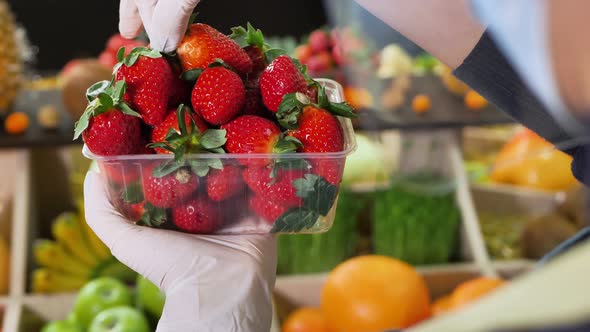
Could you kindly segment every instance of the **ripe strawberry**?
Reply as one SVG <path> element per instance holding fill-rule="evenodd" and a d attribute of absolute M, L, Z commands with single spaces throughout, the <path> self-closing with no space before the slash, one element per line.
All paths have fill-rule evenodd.
<path fill-rule="evenodd" d="M 281 55 L 271 62 L 271 63 L 263 72 L 260 77 L 259 84 L 263 101 L 267 108 L 276 113 L 282 101 L 284 96 L 291 93 L 300 92 L 305 94 L 312 99 L 314 99 L 312 94 L 309 90 L 305 76 L 300 71 L 290 57 L 285 55 Z"/>
<path fill-rule="evenodd" d="M 115 34 L 110 37 L 106 44 L 106 49 L 114 54 L 116 54 L 121 47 L 126 47 L 126 49 L 130 50 L 136 47 L 145 46 L 143 43 L 136 40 L 131 39 L 127 39 L 123 37 L 119 34 Z"/>
<path fill-rule="evenodd" d="M 222 170 L 212 169 L 209 174 L 206 181 L 208 195 L 211 200 L 216 201 L 221 201 L 232 197 L 242 192 L 244 187 L 244 184 L 241 175 L 241 171 L 239 167 L 226 165 Z"/>
<path fill-rule="evenodd" d="M 199 181 L 197 176 L 191 172 L 190 168 L 184 167 L 178 169 L 169 174 L 158 177 L 154 170 L 158 164 L 154 164 L 144 167 L 142 181 L 145 199 L 154 206 L 164 208 L 168 208 L 174 206 L 194 193 L 198 186 Z"/>
<path fill-rule="evenodd" d="M 173 77 L 171 87 L 171 93 L 168 102 L 168 108 L 176 109 L 180 104 L 184 104 L 188 102 L 191 91 L 191 85 L 187 82 L 179 78 L 180 74 L 173 70 Z"/>
<path fill-rule="evenodd" d="M 145 48 L 136 48 L 124 59 L 122 59 L 122 64 L 117 70 L 116 77 L 116 81 L 125 80 L 127 86 L 127 90 L 125 94 L 125 99 L 130 105 L 134 109 L 141 114 L 145 123 L 151 125 L 156 125 L 162 122 L 166 114 L 169 99 L 171 94 L 173 82 L 173 75 L 169 64 L 161 55 L 158 51 L 152 50 Z"/>
<path fill-rule="evenodd" d="M 322 30 L 315 30 L 310 34 L 309 39 L 309 43 L 310 47 L 314 53 L 319 53 L 323 51 L 328 51 L 332 45 L 329 34 Z"/>
<path fill-rule="evenodd" d="M 271 170 L 264 167 L 249 167 L 244 170 L 243 175 L 244 182 L 248 185 L 250 189 L 268 200 L 290 207 L 301 205 L 302 199 L 296 195 L 296 189 L 293 184 L 293 181 L 303 177 L 304 173 L 303 169 L 280 169 L 275 176 L 275 179 L 271 178 Z"/>
<path fill-rule="evenodd" d="M 177 53 L 184 71 L 186 71 L 197 68 L 204 69 L 217 59 L 220 59 L 236 70 L 241 76 L 245 76 L 252 71 L 252 62 L 245 51 L 234 41 L 230 38 L 208 25 L 200 23 L 196 23 L 191 25 L 177 49 Z"/>
<path fill-rule="evenodd" d="M 266 62 L 263 50 L 259 47 L 250 45 L 244 48 L 244 50 L 252 61 L 253 65 L 252 71 L 249 77 L 252 76 L 256 77 L 260 75 L 261 72 L 265 69 L 268 64 Z"/>
<path fill-rule="evenodd" d="M 106 178 L 113 183 L 126 186 L 134 182 L 139 179 L 140 170 L 135 164 L 131 162 L 127 163 L 117 162 L 112 163 L 103 163 L 101 171 L 105 174 Z"/>
<path fill-rule="evenodd" d="M 174 224 L 180 229 L 186 232 L 197 234 L 212 233 L 221 223 L 218 209 L 211 201 L 204 197 L 197 197 L 189 200 L 177 206 L 172 209 L 172 216 Z"/>
<path fill-rule="evenodd" d="M 257 88 L 246 88 L 245 104 L 241 113 L 243 115 L 254 115 L 266 118 L 273 118 L 274 114 L 266 109 L 263 104 L 262 101 L 259 89 Z"/>
<path fill-rule="evenodd" d="M 344 147 L 344 138 L 341 125 L 336 117 L 324 109 L 312 106 L 306 106 L 303 111 L 298 120 L 298 127 L 288 131 L 288 135 L 297 138 L 303 145 L 299 152 L 335 152 L 342 151 Z"/>
<path fill-rule="evenodd" d="M 220 127 L 225 130 L 227 139 L 225 147 L 228 152 L 238 154 L 252 154 L 256 153 L 263 154 L 272 153 L 279 140 L 281 132 L 278 126 L 270 120 L 258 116 L 250 115 L 243 115 Z M 270 160 L 266 158 L 247 159 L 249 160 L 242 159 L 238 160 L 245 165 L 255 165 L 264 166 L 269 164 Z"/>
<path fill-rule="evenodd" d="M 271 224 L 280 216 L 287 212 L 288 208 L 282 205 L 278 204 L 274 201 L 268 199 L 261 195 L 253 194 L 249 199 L 249 207 L 252 212 L 261 217 Z"/>
<path fill-rule="evenodd" d="M 241 79 L 236 73 L 226 68 L 220 66 L 205 69 L 199 77 L 193 89 L 191 98 L 192 104 L 197 113 L 201 115 L 206 121 L 214 125 L 220 125 L 228 122 L 234 118 L 240 111 L 244 105 L 245 101 L 245 89 Z"/>
<path fill-rule="evenodd" d="M 101 52 L 99 56 L 98 57 L 98 62 L 110 70 L 111 69 L 118 63 L 116 53 L 106 50 L 102 52 Z"/>
<path fill-rule="evenodd" d="M 308 106 L 304 108 L 298 120 L 298 128 L 289 130 L 287 134 L 296 138 L 301 142 L 303 146 L 299 151 L 307 153 L 328 152 L 335 152 L 342 151 L 344 147 L 344 137 L 341 126 L 337 118 L 327 111 L 323 109 L 312 106 Z M 329 182 L 333 184 L 338 184 L 341 180 L 342 170 L 343 164 L 337 160 L 318 160 L 312 161 L 312 171 L 316 174 L 322 176 Z"/>
<path fill-rule="evenodd" d="M 151 142 L 155 143 L 160 142 L 166 142 L 166 137 L 172 127 L 177 133 L 180 133 L 179 125 L 178 120 L 178 113 L 174 110 L 170 110 L 168 114 L 165 118 L 163 122 L 156 126 L 151 133 Z M 201 133 L 206 131 L 208 128 L 207 124 L 195 113 L 190 111 L 184 113 L 185 117 L 185 121 L 187 129 L 192 127 L 191 116 L 195 123 L 197 128 Z M 161 154 L 168 154 L 172 153 L 171 151 L 161 148 L 155 148 L 156 153 Z"/>
<path fill-rule="evenodd" d="M 141 127 L 139 118 L 125 114 L 119 110 L 113 108 L 102 113 L 90 117 L 87 126 L 82 133 L 83 139 L 87 147 L 95 154 L 103 156 L 126 155 L 139 153 L 143 148 L 141 132 Z"/>

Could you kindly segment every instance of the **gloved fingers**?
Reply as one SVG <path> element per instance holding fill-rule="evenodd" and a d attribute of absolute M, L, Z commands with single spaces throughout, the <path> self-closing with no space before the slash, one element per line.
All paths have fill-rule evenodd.
<path fill-rule="evenodd" d="M 142 27 L 142 22 L 136 5 L 135 0 L 121 0 L 119 10 L 119 30 L 121 35 L 125 38 L 130 39 L 134 38 L 138 36 Z"/>
<path fill-rule="evenodd" d="M 153 30 L 158 29 L 158 27 L 154 27 L 152 23 L 155 8 L 158 0 L 134 0 L 135 2 L 144 27 L 151 41 Z M 167 0 L 161 0 L 165 2 Z"/>
<path fill-rule="evenodd" d="M 84 185 L 85 212 L 87 222 L 94 232 L 105 244 L 116 258 L 134 270 L 157 284 L 161 282 L 165 273 L 174 260 L 170 258 L 170 251 L 161 248 L 169 248 L 173 250 L 175 246 L 179 246 L 177 239 L 168 231 L 139 226 L 128 221 L 114 209 L 107 196 L 106 184 L 100 174 L 90 171 L 86 177 Z"/>
<path fill-rule="evenodd" d="M 182 39 L 186 30 L 189 19 L 194 9 L 200 0 L 170 0 L 168 1 L 159 1 L 156 6 L 153 17 L 152 24 L 155 28 L 151 30 L 150 39 L 152 47 L 164 52 L 174 52 Z"/>

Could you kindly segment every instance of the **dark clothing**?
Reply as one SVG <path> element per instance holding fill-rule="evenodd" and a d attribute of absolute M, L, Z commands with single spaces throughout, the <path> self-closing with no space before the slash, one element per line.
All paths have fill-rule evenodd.
<path fill-rule="evenodd" d="M 465 60 L 463 64 L 454 71 L 455 75 L 483 96 L 509 115 L 547 140 L 555 144 L 568 141 L 573 139 L 558 126 L 539 99 L 534 96 L 490 37 L 486 31 L 471 53 Z M 577 179 L 586 185 L 590 184 L 590 175 L 586 171 L 590 154 L 590 146 L 584 145 L 570 148 L 563 150 L 574 158 L 572 165 L 572 172 Z"/>
<path fill-rule="evenodd" d="M 498 107 L 519 122 L 555 145 L 573 139 L 558 126 L 544 106 L 527 87 L 487 33 L 485 33 L 469 56 L 465 60 L 454 72 L 456 76 Z M 577 179 L 586 185 L 590 185 L 590 174 L 586 165 L 590 165 L 590 144 L 565 148 L 564 151 L 573 157 L 572 172 Z M 590 228 L 586 228 L 575 236 L 558 247 L 538 263 L 541 265 L 576 245 L 590 238 Z M 540 329 L 501 330 L 501 332 L 576 332 L 590 331 L 590 323 L 585 322 L 564 326 L 547 327 Z"/>

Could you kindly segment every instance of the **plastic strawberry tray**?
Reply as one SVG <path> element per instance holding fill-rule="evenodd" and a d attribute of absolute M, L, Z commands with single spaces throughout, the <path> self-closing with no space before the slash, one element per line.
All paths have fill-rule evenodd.
<path fill-rule="evenodd" d="M 333 222 L 339 189 L 346 158 L 357 147 L 350 119 L 339 118 L 343 130 L 345 143 L 343 151 L 328 153 L 242 154 L 193 154 L 184 156 L 181 168 L 171 155 L 162 154 L 142 155 L 102 156 L 94 155 L 85 145 L 83 154 L 96 162 L 107 183 L 109 199 L 115 208 L 130 221 L 141 225 L 201 234 L 319 233 L 329 230 Z M 328 98 L 334 102 L 343 102 L 342 86 L 332 80 L 317 80 L 326 87 Z M 229 190 L 231 198 L 215 200 L 218 191 L 224 198 Z M 218 170 L 227 168 L 233 169 L 220 175 Z M 171 201 L 177 202 L 170 206 Z"/>

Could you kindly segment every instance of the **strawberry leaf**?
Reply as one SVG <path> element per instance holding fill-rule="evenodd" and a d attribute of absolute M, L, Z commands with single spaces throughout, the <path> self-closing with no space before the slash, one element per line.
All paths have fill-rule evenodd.
<path fill-rule="evenodd" d="M 231 28 L 232 34 L 228 36 L 233 40 L 242 48 L 246 47 L 249 45 L 247 41 L 247 31 L 244 27 L 240 26 L 236 27 Z"/>
<path fill-rule="evenodd" d="M 171 160 L 168 161 L 159 165 L 152 170 L 152 176 L 158 178 L 160 178 L 170 174 L 174 172 L 184 166 L 184 164 L 175 162 Z"/>
<path fill-rule="evenodd" d="M 270 49 L 265 52 L 264 51 L 264 56 L 267 64 L 268 63 L 269 64 L 277 58 L 282 55 L 288 55 L 288 54 L 285 50 L 281 49 Z"/>
<path fill-rule="evenodd" d="M 213 153 L 220 154 L 224 154 L 226 153 L 224 149 L 222 148 L 214 148 L 212 149 L 208 149 L 208 151 Z"/>
<path fill-rule="evenodd" d="M 343 117 L 350 118 L 356 118 L 358 115 L 355 113 L 353 108 L 345 102 L 340 103 L 336 103 L 330 102 L 329 107 L 326 109 L 329 111 L 333 114 L 336 115 Z"/>
<path fill-rule="evenodd" d="M 248 21 L 247 26 L 247 30 L 246 41 L 248 45 L 255 46 L 262 50 L 263 50 L 265 46 L 264 41 L 264 36 L 261 30 L 259 29 L 255 29 Z"/>
<path fill-rule="evenodd" d="M 308 209 L 302 208 L 292 208 L 279 217 L 274 223 L 272 229 L 269 231 L 272 233 L 293 233 L 300 232 L 313 226 L 317 221 L 320 216 L 317 212 Z"/>
<path fill-rule="evenodd" d="M 99 101 L 99 105 L 100 105 L 96 110 L 95 108 L 94 115 L 96 116 L 101 114 L 113 108 L 114 104 L 113 98 L 108 94 L 104 92 L 102 92 L 98 94 L 97 98 Z"/>
<path fill-rule="evenodd" d="M 282 101 L 277 111 L 276 116 L 278 121 L 284 128 L 289 129 L 293 129 L 298 127 L 298 121 L 299 117 L 302 112 L 305 105 L 310 103 L 309 99 L 303 94 L 299 93 L 291 93 L 284 96 Z"/>
<path fill-rule="evenodd" d="M 202 74 L 203 70 L 204 69 L 196 68 L 194 69 L 193 69 L 183 72 L 180 77 L 182 80 L 190 82 L 196 82 L 200 75 Z"/>
<path fill-rule="evenodd" d="M 96 83 L 87 89 L 86 93 L 86 97 L 89 102 L 93 101 L 100 93 L 105 92 L 108 87 L 111 86 L 111 82 L 107 80 L 103 80 Z"/>
<path fill-rule="evenodd" d="M 222 170 L 224 167 L 220 159 L 218 158 L 211 158 L 213 159 L 208 159 L 207 162 L 208 166 L 215 169 Z"/>
<path fill-rule="evenodd" d="M 188 26 L 189 27 L 196 22 L 196 18 L 197 18 L 199 14 L 200 13 L 196 12 L 192 14 L 191 14 L 190 18 L 189 18 L 187 30 L 188 30 Z"/>
<path fill-rule="evenodd" d="M 307 160 L 303 159 L 278 159 L 274 161 L 272 169 L 269 175 L 270 178 L 274 180 L 269 185 L 275 184 L 277 175 L 280 170 L 297 169 L 309 170 L 311 166 Z"/>
<path fill-rule="evenodd" d="M 184 104 L 180 104 L 177 109 L 177 118 L 179 130 L 181 135 L 187 135 L 188 131 L 187 130 L 185 118 L 185 109 Z"/>
<path fill-rule="evenodd" d="M 125 48 L 124 46 L 120 48 L 119 49 L 117 53 L 116 56 L 118 62 L 122 62 L 125 56 Z"/>
<path fill-rule="evenodd" d="M 141 56 L 152 58 L 158 58 L 162 57 L 162 54 L 158 51 L 154 49 L 150 49 L 145 47 L 136 47 L 123 59 L 122 63 L 128 67 L 133 66 L 139 58 Z"/>
<path fill-rule="evenodd" d="M 202 136 L 200 140 L 201 146 L 206 149 L 214 149 L 222 147 L 227 141 L 226 134 L 226 130 L 220 129 L 210 129 L 205 131 Z"/>
<path fill-rule="evenodd" d="M 297 138 L 290 136 L 284 136 L 279 139 L 273 148 L 272 152 L 275 153 L 280 154 L 292 152 L 296 152 L 299 148 L 303 147 L 303 145 Z"/>
<path fill-rule="evenodd" d="M 123 191 L 120 197 L 124 200 L 123 201 L 130 204 L 134 204 L 139 203 L 144 200 L 142 186 L 138 183 L 133 183 L 135 184 L 128 185 Z"/>
<path fill-rule="evenodd" d="M 123 99 L 124 95 L 126 91 L 126 83 L 124 80 L 120 80 L 115 83 L 113 95 L 114 95 L 114 98 L 113 98 L 116 103 Z"/>
<path fill-rule="evenodd" d="M 167 218 L 166 209 L 158 208 L 146 202 L 144 205 L 144 212 L 138 224 L 156 228 L 162 226 L 166 222 Z"/>
<path fill-rule="evenodd" d="M 94 109 L 94 105 L 92 104 L 98 104 L 98 99 L 96 99 L 90 103 L 75 125 L 74 136 L 74 140 L 78 139 L 84 130 L 86 130 L 89 124 L 90 117 L 92 116 Z"/>
<path fill-rule="evenodd" d="M 306 174 L 303 178 L 297 179 L 293 181 L 293 186 L 297 189 L 296 194 L 299 197 L 304 199 L 304 206 L 325 216 L 330 210 L 334 204 L 338 193 L 338 188 L 328 182 L 323 178 L 314 174 Z"/>
<path fill-rule="evenodd" d="M 119 110 L 123 113 L 127 115 L 134 116 L 140 118 L 141 118 L 141 115 L 129 107 L 126 103 L 122 102 L 119 102 L 117 106 Z"/>

